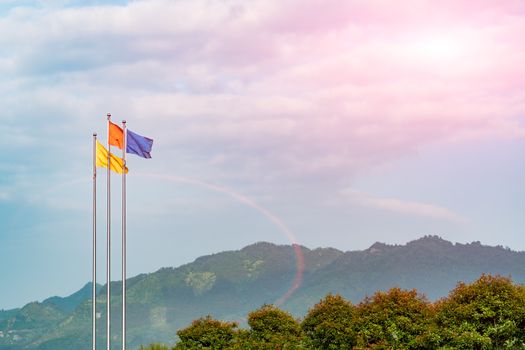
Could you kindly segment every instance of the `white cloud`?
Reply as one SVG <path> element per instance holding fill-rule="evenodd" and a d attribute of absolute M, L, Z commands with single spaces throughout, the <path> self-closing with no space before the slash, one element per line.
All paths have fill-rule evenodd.
<path fill-rule="evenodd" d="M 447 221 L 460 224 L 465 223 L 467 220 L 458 214 L 448 208 L 432 204 L 424 203 L 402 200 L 397 198 L 381 197 L 376 196 L 349 188 L 342 191 L 342 194 L 353 203 L 363 206 L 375 209 L 388 211 L 400 214 L 412 216 L 416 216 Z"/>
<path fill-rule="evenodd" d="M 108 111 L 147 127 L 150 134 L 164 140 L 163 146 L 217 166 L 215 171 L 243 173 L 256 177 L 269 169 L 279 178 L 302 178 L 320 176 L 349 179 L 362 170 L 411 153 L 430 142 L 525 137 L 521 115 L 525 112 L 523 82 L 508 75 L 519 76 L 522 70 L 519 38 L 500 44 L 502 37 L 517 33 L 525 24 L 519 19 L 504 23 L 488 23 L 482 28 L 475 27 L 477 18 L 447 27 L 447 33 L 458 31 L 453 47 L 465 37 L 476 44 L 473 50 L 462 50 L 457 65 L 450 62 L 444 67 L 424 58 L 433 51 L 413 55 L 414 47 L 424 51 L 417 42 L 424 41 L 424 33 L 435 33 L 432 27 L 415 39 L 406 32 L 407 24 L 422 25 L 409 6 L 396 7 L 393 17 L 381 2 L 361 3 L 336 0 L 297 2 L 179 0 L 132 1 L 124 6 L 60 7 L 60 2 L 47 7 L 44 2 L 35 8 L 19 8 L 0 19 L 0 71 L 11 72 L 3 78 L 1 100 L 10 119 L 34 120 L 39 128 L 17 137 L 18 142 L 32 140 L 37 131 L 54 140 L 61 131 L 92 128 Z M 444 5 L 452 21 L 456 14 L 471 11 L 448 3 Z M 433 5 L 429 2 L 420 9 L 423 13 L 432 13 Z M 229 162 L 213 162 L 218 152 Z M 445 47 L 450 44 L 440 39 L 439 44 Z M 389 29 L 389 37 L 381 33 Z"/>
<path fill-rule="evenodd" d="M 10 193 L 6 190 L 4 190 L 0 189 L 0 201 L 6 201 L 10 200 L 11 196 Z"/>

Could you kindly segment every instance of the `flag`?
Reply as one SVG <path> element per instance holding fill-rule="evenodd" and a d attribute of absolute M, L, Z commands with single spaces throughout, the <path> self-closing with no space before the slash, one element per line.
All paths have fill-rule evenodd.
<path fill-rule="evenodd" d="M 139 135 L 127 129 L 127 137 L 126 152 L 129 153 L 135 154 L 141 157 L 146 158 L 151 158 L 150 152 L 151 152 L 153 141 L 152 139 Z"/>
<path fill-rule="evenodd" d="M 116 146 L 121 149 L 123 149 L 124 141 L 124 134 L 122 128 L 115 124 L 110 121 L 108 121 L 109 125 L 108 136 L 110 146 L 111 145 Z"/>
<path fill-rule="evenodd" d="M 108 151 L 97 139 L 96 146 L 96 166 L 101 167 L 108 168 Z M 125 171 L 125 173 L 128 173 L 128 168 L 124 166 L 124 160 L 110 153 L 111 160 L 110 163 L 110 170 L 115 172 L 121 174 Z"/>

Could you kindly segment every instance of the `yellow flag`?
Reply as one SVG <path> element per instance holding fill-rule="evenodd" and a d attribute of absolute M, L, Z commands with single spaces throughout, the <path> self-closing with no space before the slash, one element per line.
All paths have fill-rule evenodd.
<path fill-rule="evenodd" d="M 108 168 L 108 150 L 97 140 L 96 149 L 96 166 L 101 167 Z M 111 170 L 117 173 L 122 174 L 123 172 L 128 173 L 128 168 L 124 166 L 124 162 L 122 158 L 118 157 L 113 154 L 110 154 L 110 170 Z"/>

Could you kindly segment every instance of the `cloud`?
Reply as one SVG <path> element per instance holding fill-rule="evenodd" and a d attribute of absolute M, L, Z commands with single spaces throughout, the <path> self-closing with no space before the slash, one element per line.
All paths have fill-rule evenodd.
<path fill-rule="evenodd" d="M 455 223 L 464 223 L 468 221 L 456 213 L 447 208 L 432 204 L 415 202 L 402 200 L 397 198 L 379 197 L 349 188 L 342 191 L 344 196 L 350 200 L 351 202 L 365 207 L 392 212 L 405 215 L 416 216 L 447 221 Z"/>
<path fill-rule="evenodd" d="M 0 201 L 8 201 L 11 197 L 10 193 L 6 190 L 0 189 Z"/>
<path fill-rule="evenodd" d="M 136 122 L 173 152 L 184 152 L 200 162 L 205 161 L 223 173 L 230 171 L 252 177 L 271 172 L 273 179 L 326 179 L 344 181 L 369 168 L 414 152 L 428 143 L 461 142 L 491 138 L 524 138 L 525 88 L 521 31 L 525 28 L 522 7 L 514 1 L 474 7 L 467 2 L 424 2 L 391 6 L 382 1 L 259 1 L 154 0 L 129 2 L 125 5 L 62 6 L 58 3 L 13 9 L 0 19 L 0 70 L 6 73 L 2 85 L 11 93 L 3 102 L 12 117 L 26 116 L 52 139 L 63 130 L 75 130 L 96 124 L 94 120 L 109 110 Z M 31 130 L 17 137 L 18 143 L 36 138 Z"/>
<path fill-rule="evenodd" d="M 89 214 L 89 182 L 76 186 L 54 187 L 91 177 L 91 135 L 94 130 L 104 139 L 106 112 L 112 112 L 115 121 L 127 120 L 129 128 L 154 139 L 154 158 L 145 162 L 129 159 L 132 170 L 187 177 L 220 184 L 246 194 L 278 213 L 298 232 L 298 238 L 353 249 L 368 239 L 392 241 L 392 231 L 399 237 L 437 230 L 465 236 L 464 219 L 449 208 L 457 202 L 469 218 L 485 217 L 471 226 L 493 238 L 493 230 L 517 232 L 511 220 L 487 225 L 498 220 L 497 211 L 514 213 L 495 199 L 477 203 L 474 196 L 455 197 L 437 205 L 428 199 L 437 188 L 425 185 L 413 190 L 418 202 L 351 191 L 366 174 L 380 172 L 401 159 L 412 161 L 419 152 L 427 158 L 429 147 L 445 153 L 452 149 L 478 149 L 478 145 L 525 138 L 525 38 L 525 2 L 518 0 L 503 0 L 496 2 L 459 0 L 395 2 L 383 0 L 138 0 L 134 1 L 64 0 L 7 1 L 0 3 L 0 147 L 0 203 L 7 200 L 3 232 L 12 237 L 40 236 L 31 240 L 34 250 L 13 248 L 13 256 L 30 265 L 42 254 L 64 260 L 54 249 L 45 251 L 51 233 L 66 232 L 69 239 L 89 239 Z M 254 238 L 245 234 L 259 227 L 241 212 L 219 219 L 217 225 L 201 218 L 224 206 L 220 198 L 189 192 L 181 198 L 180 187 L 144 181 L 133 188 L 148 191 L 147 197 L 137 197 L 129 203 L 154 196 L 160 220 L 150 217 L 134 229 L 162 232 L 162 244 L 149 236 L 139 247 L 156 253 L 161 245 L 171 250 L 180 234 L 205 231 L 243 243 Z M 220 249 L 215 236 L 186 251 L 185 259 Z M 491 196 L 489 174 L 473 172 L 479 195 Z M 173 254 L 152 254 L 147 269 L 185 261 L 172 261 Z M 70 277 L 49 285 L 59 286 L 64 280 L 85 283 L 81 265 L 72 265 Z M 197 225 L 173 213 L 173 208 L 183 207 L 186 202 Z M 247 223 L 235 234 L 226 231 L 240 218 Z M 88 240 L 76 247 L 68 245 L 73 255 L 81 257 Z M 451 170 L 441 181 L 465 181 Z M 429 160 L 425 165 L 438 168 L 449 159 Z M 364 208 L 348 216 L 348 209 Z M 440 176 L 430 170 L 431 181 Z M 348 230 L 368 235 L 348 235 Z M 408 175 L 402 168 L 396 175 Z M 482 205 L 497 205 L 489 210 Z"/>

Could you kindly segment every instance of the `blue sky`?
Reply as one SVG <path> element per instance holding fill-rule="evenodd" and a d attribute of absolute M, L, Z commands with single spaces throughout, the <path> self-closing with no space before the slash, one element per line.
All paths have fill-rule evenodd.
<path fill-rule="evenodd" d="M 128 196 L 129 276 L 190 262 L 199 256 L 263 241 L 285 244 L 296 242 L 308 247 L 331 246 L 344 250 L 365 249 L 376 241 L 399 244 L 433 233 L 454 242 L 478 241 L 524 251 L 524 206 L 525 96 L 523 34 L 525 26 L 524 7 L 510 0 L 484 7 L 461 1 L 430 1 L 413 8 L 409 4 L 394 7 L 382 2 L 330 0 L 242 1 L 238 0 L 71 1 L 5 1 L 0 4 L 0 147 L 0 272 L 4 287 L 0 292 L 0 308 L 12 308 L 53 295 L 66 295 L 77 290 L 91 278 L 91 134 L 96 131 L 105 143 L 105 114 L 111 112 L 116 123 L 126 119 L 131 130 L 155 139 L 151 160 L 129 156 Z M 99 176 L 99 282 L 104 281 L 105 172 Z M 120 272 L 119 177 L 113 177 L 114 277 Z"/>

